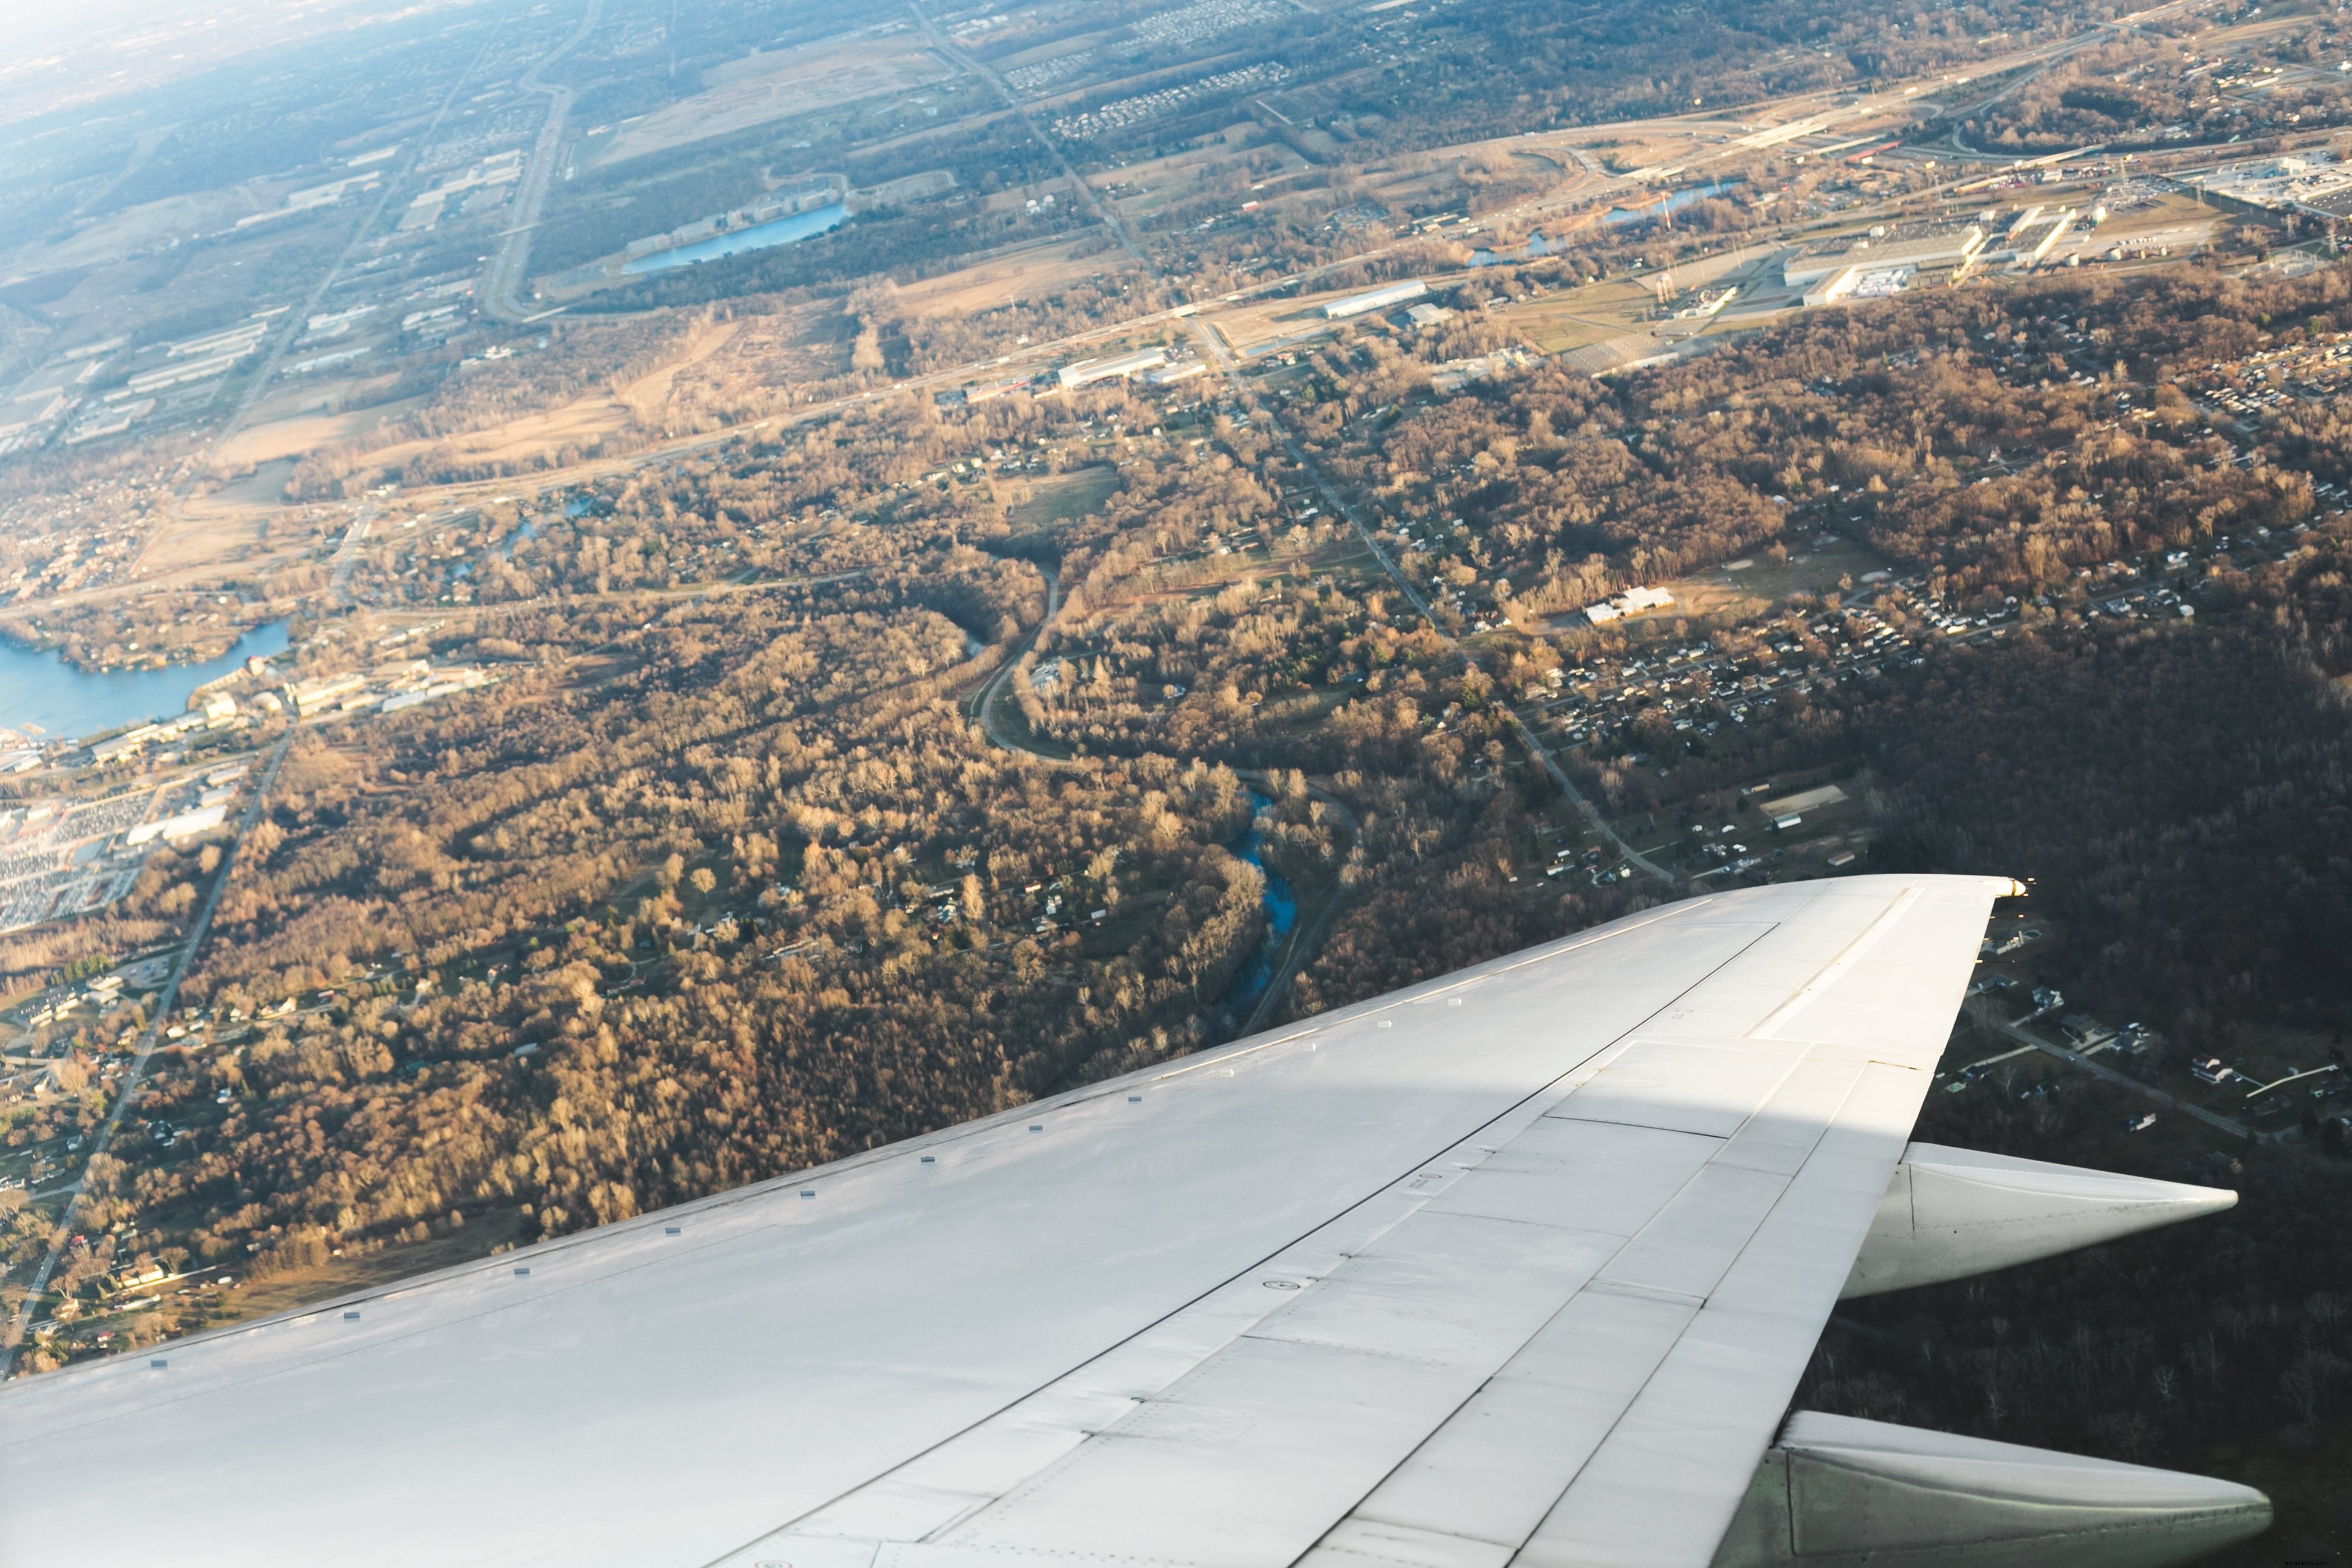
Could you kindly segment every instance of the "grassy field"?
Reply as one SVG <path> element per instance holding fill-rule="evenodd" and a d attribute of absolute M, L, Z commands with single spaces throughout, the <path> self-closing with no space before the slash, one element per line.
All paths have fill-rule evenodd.
<path fill-rule="evenodd" d="M 1009 496 L 1005 519 L 1015 532 L 1037 531 L 1089 514 L 1099 509 L 1121 485 L 1117 468 L 1100 463 L 1048 477 L 1013 481 L 1005 487 Z"/>

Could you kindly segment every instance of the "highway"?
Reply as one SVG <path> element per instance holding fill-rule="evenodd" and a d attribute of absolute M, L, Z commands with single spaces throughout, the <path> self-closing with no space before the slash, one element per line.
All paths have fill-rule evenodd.
<path fill-rule="evenodd" d="M 549 96 L 547 114 L 537 137 L 510 213 L 510 220 L 494 253 L 478 298 L 478 307 L 484 314 L 512 323 L 533 319 L 520 291 L 527 283 L 532 236 L 555 168 L 564 160 L 563 135 L 574 94 L 570 88 L 548 85 L 541 80 L 541 72 L 570 53 L 589 37 L 600 21 L 603 0 L 590 0 L 579 28 L 552 53 L 535 63 L 517 85 L 522 89 Z"/>
<path fill-rule="evenodd" d="M 356 224 L 348 239 L 300 303 L 289 310 L 261 363 L 207 447 L 204 461 L 188 464 L 175 489 L 170 514 L 182 521 L 195 483 L 209 472 L 230 440 L 243 429 L 257 402 L 271 385 L 289 349 L 299 340 L 334 281 L 375 228 L 394 195 L 403 189 L 448 115 L 461 91 L 499 35 L 495 28 L 456 79 L 396 174 L 385 179 L 382 193 Z M 163 529 L 154 527 L 120 573 L 120 582 L 126 584 L 138 577 L 142 562 Z"/>

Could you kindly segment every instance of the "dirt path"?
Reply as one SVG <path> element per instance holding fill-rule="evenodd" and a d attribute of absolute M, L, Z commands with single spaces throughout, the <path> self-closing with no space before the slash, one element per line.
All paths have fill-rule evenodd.
<path fill-rule="evenodd" d="M 679 358 L 650 372 L 619 389 L 615 399 L 639 425 L 650 429 L 658 426 L 678 374 L 709 359 L 735 337 L 743 324 L 738 321 L 706 323 L 696 331 Z"/>

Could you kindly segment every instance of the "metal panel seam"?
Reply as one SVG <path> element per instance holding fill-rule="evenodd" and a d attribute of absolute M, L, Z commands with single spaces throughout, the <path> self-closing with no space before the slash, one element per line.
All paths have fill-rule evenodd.
<path fill-rule="evenodd" d="M 1860 961 L 1919 899 L 1923 889 L 1916 882 L 1905 888 L 1872 922 L 1782 1005 L 1748 1032 L 1751 1038 L 1778 1038 L 1778 1030 L 1802 1012 L 1836 978 Z"/>
<path fill-rule="evenodd" d="M 1554 1077 L 1506 1107 L 1462 1138 L 1418 1158 L 1367 1193 L 1362 1198 L 1332 1215 L 1224 1279 L 1215 1282 L 1159 1317 L 954 1432 L 829 1499 L 732 1546 L 708 1561 L 702 1568 L 716 1568 L 761 1542 L 782 1533 L 838 1504 L 857 1492 L 938 1452 L 1017 1408 L 1020 1405 L 1181 1315 L 1249 1274 L 1262 1268 L 1332 1224 L 1377 1200 L 1435 1159 L 1556 1089 L 1560 1082 L 1612 1048 L 1620 1048 L 1683 999 L 1708 983 L 1780 928 L 1780 921 L 1759 921 L 1753 934 L 1715 965 L 1665 999 L 1640 1020 L 1586 1054 Z M 1244 1336 L 1233 1335 L 1223 1343 L 1228 1345 Z M 1598 945 L 1591 942 L 1563 952 Z"/>

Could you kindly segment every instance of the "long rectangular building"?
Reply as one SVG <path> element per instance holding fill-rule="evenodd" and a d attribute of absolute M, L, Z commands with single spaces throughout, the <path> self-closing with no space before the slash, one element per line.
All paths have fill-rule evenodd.
<path fill-rule="evenodd" d="M 1168 356 L 1165 347 L 1154 347 L 1115 358 L 1081 361 L 1058 369 L 1057 377 L 1062 389 L 1069 390 L 1150 371 L 1167 363 Z"/>
<path fill-rule="evenodd" d="M 1423 299 L 1428 292 L 1426 285 L 1419 279 L 1408 279 L 1376 289 L 1325 304 L 1321 309 L 1327 320 L 1342 320 Z"/>

